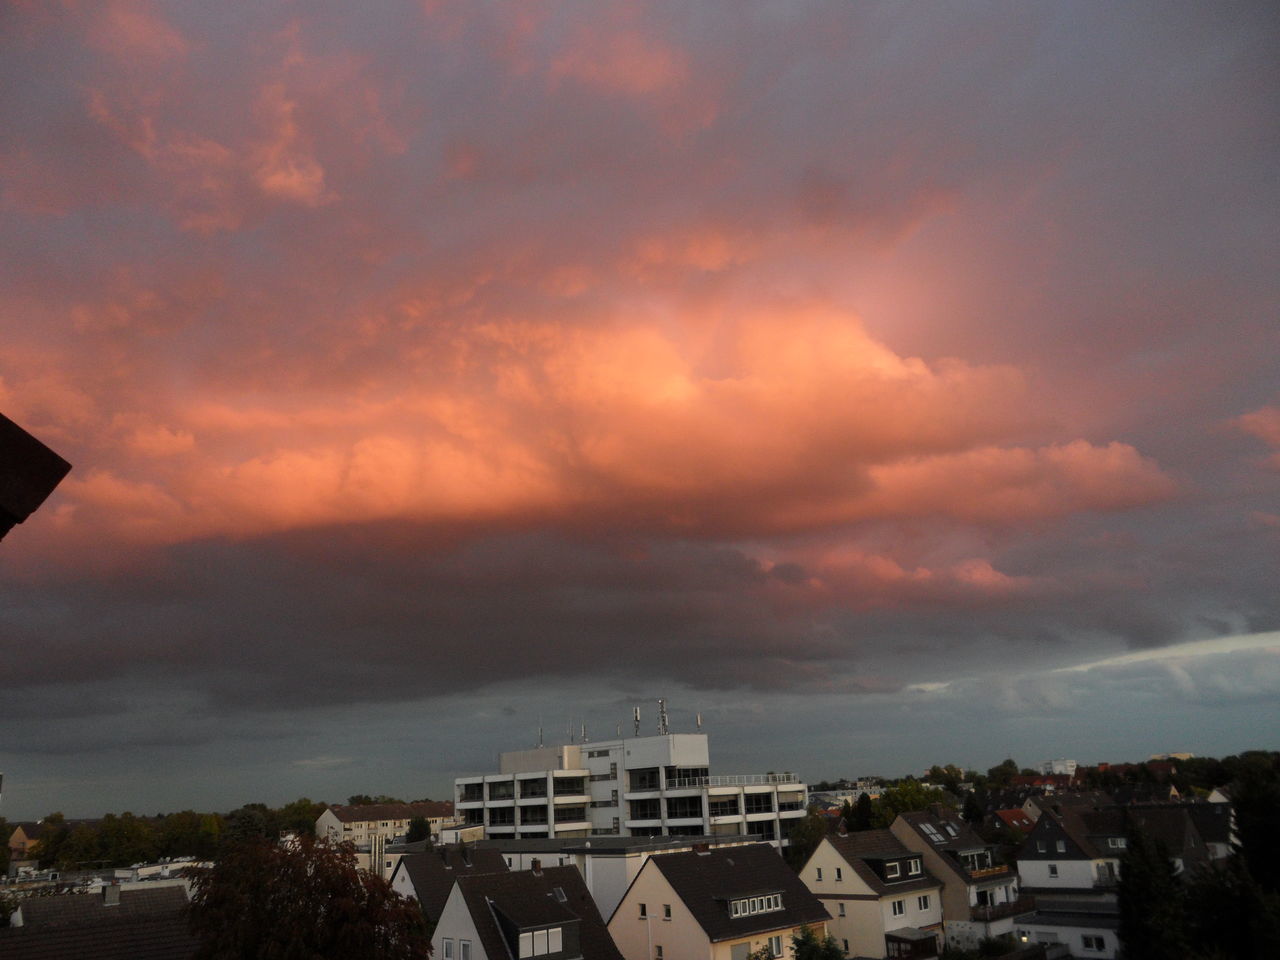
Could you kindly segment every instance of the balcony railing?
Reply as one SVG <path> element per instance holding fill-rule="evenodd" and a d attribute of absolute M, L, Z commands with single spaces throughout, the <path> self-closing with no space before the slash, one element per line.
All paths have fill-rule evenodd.
<path fill-rule="evenodd" d="M 1011 868 L 1006 864 L 1000 864 L 998 865 L 968 870 L 970 877 L 976 880 L 994 877 L 1011 873 Z"/>
<path fill-rule="evenodd" d="M 734 776 L 709 776 L 674 779 L 667 781 L 667 789 L 681 789 L 706 786 L 713 787 L 770 785 L 775 784 L 797 784 L 801 782 L 796 774 L 778 774 L 748 775 Z"/>
<path fill-rule="evenodd" d="M 979 922 L 990 922 L 1023 913 L 1030 912 L 1035 909 L 1035 897 L 1024 895 L 1013 901 L 994 905 L 971 907 L 971 920 Z"/>

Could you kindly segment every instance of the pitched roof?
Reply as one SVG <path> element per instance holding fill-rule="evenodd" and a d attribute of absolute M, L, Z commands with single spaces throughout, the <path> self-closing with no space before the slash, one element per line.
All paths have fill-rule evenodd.
<path fill-rule="evenodd" d="M 197 942 L 187 929 L 186 915 L 187 895 L 182 885 L 138 889 L 121 888 L 119 904 L 106 907 L 102 893 L 71 894 L 26 899 L 22 904 L 23 926 L 0 930 L 0 954 L 8 960 L 78 960 L 87 956 L 100 960 L 189 960 L 195 953 Z"/>
<path fill-rule="evenodd" d="M 352 805 L 333 805 L 328 808 L 336 818 L 345 823 L 391 820 L 408 820 L 419 817 L 428 819 L 453 816 L 453 803 L 446 801 L 432 801 L 423 803 L 378 804 Z"/>
<path fill-rule="evenodd" d="M 712 942 L 754 935 L 761 932 L 827 921 L 831 916 L 770 844 L 760 843 L 728 848 L 652 855 L 643 869 L 658 868 Z M 783 910 L 731 917 L 729 901 L 770 893 L 781 893 Z"/>
<path fill-rule="evenodd" d="M 424 914 L 429 921 L 437 922 L 455 882 L 459 877 L 490 873 L 506 873 L 509 869 L 498 850 L 454 847 L 436 848 L 424 853 L 404 854 L 396 869 L 405 871 L 413 887 Z"/>
<path fill-rule="evenodd" d="M 581 875 L 574 866 L 544 868 L 538 872 L 528 871 L 482 874 L 458 877 L 456 884 L 467 907 L 486 955 L 492 960 L 518 957 L 518 935 L 521 927 L 566 926 L 576 928 L 581 957 L 585 960 L 622 960 L 622 956 L 613 942 Z"/>
<path fill-rule="evenodd" d="M 915 859 L 920 861 L 920 855 L 910 850 L 886 828 L 830 835 L 826 838 L 856 874 L 869 888 L 883 896 L 937 887 L 942 884 L 922 867 L 920 873 L 912 876 L 906 868 L 902 869 L 900 879 L 889 879 L 884 865 L 888 861 Z"/>
<path fill-rule="evenodd" d="M 942 850 L 972 850 L 990 846 L 963 820 L 954 811 L 936 806 L 933 810 L 927 811 L 905 812 L 899 815 L 916 833 L 929 842 L 932 848 Z"/>
<path fill-rule="evenodd" d="M 994 811 L 994 815 L 1006 826 L 1013 830 L 1025 833 L 1029 832 L 1034 826 L 1034 820 L 1030 817 L 1020 808 L 1014 809 L 1003 809 Z"/>

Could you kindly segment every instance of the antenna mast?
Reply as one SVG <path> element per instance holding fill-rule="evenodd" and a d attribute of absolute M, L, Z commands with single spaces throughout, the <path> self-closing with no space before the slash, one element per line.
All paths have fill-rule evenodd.
<path fill-rule="evenodd" d="M 640 732 L 640 709 L 637 705 L 633 710 L 634 724 L 634 735 L 639 738 Z"/>
<path fill-rule="evenodd" d="M 658 707 L 658 735 L 667 735 L 669 732 L 668 716 L 666 710 L 666 700 L 662 698 L 657 699 Z"/>

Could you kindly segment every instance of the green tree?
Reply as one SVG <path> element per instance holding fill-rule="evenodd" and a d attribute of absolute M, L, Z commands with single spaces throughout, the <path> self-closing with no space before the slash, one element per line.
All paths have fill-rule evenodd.
<path fill-rule="evenodd" d="M 1127 847 L 1121 863 L 1117 896 L 1120 915 L 1117 934 L 1127 960 L 1162 960 L 1188 956 L 1187 907 L 1186 892 L 1176 875 L 1165 845 L 1132 826 L 1127 832 Z"/>
<path fill-rule="evenodd" d="M 277 815 L 278 825 L 281 830 L 294 831 L 300 833 L 314 833 L 316 821 L 326 808 L 325 804 L 315 802 L 306 797 L 302 797 L 282 807 Z"/>
<path fill-rule="evenodd" d="M 189 918 L 191 930 L 199 942 L 196 960 L 311 960 L 320 956 L 348 960 L 429 960 L 431 942 L 418 904 L 394 892 L 382 877 L 358 870 L 351 845 L 332 845 L 307 835 L 283 844 L 257 839 L 230 845 L 213 868 L 195 874 Z"/>
<path fill-rule="evenodd" d="M 99 824 L 98 835 L 101 851 L 101 858 L 116 866 L 124 866 L 157 860 L 159 853 L 159 844 L 156 829 L 149 820 L 136 817 L 129 811 L 118 816 L 108 813 Z"/>
<path fill-rule="evenodd" d="M 789 833 L 789 846 L 783 851 L 785 860 L 798 872 L 827 834 L 827 821 L 816 805 L 810 805 L 805 817 L 793 824 Z"/>
<path fill-rule="evenodd" d="M 1019 774 L 1019 768 L 1016 762 L 1011 758 L 1007 758 L 996 766 L 989 769 L 987 773 L 988 780 L 992 788 L 1006 788 L 1011 785 L 1013 777 Z"/>
<path fill-rule="evenodd" d="M 234 845 L 248 840 L 263 839 L 267 837 L 267 820 L 262 811 L 248 805 L 237 810 L 231 811 L 224 819 L 222 835 L 221 839 L 224 845 Z"/>
<path fill-rule="evenodd" d="M 942 803 L 947 806 L 955 806 L 940 789 L 914 780 L 904 780 L 894 787 L 884 790 L 874 804 L 873 827 L 888 827 L 900 813 L 925 810 L 933 803 Z"/>
<path fill-rule="evenodd" d="M 821 940 L 812 927 L 803 924 L 792 938 L 795 960 L 843 960 L 844 954 L 833 935 L 828 933 Z"/>
<path fill-rule="evenodd" d="M 849 824 L 850 830 L 861 831 L 871 829 L 873 825 L 874 809 L 873 801 L 868 793 L 861 792 L 853 808 L 853 819 Z"/>
<path fill-rule="evenodd" d="M 86 824 L 79 824 L 73 829 L 59 849 L 57 863 L 60 868 L 69 870 L 90 868 L 103 860 L 100 841 L 98 832 Z"/>
<path fill-rule="evenodd" d="M 70 827 L 66 824 L 64 815 L 60 812 L 54 812 L 41 819 L 41 834 L 32 851 L 41 866 L 52 866 L 58 862 L 62 846 L 70 835 Z"/>
<path fill-rule="evenodd" d="M 409 822 L 406 838 L 406 842 L 413 843 L 431 839 L 431 833 L 429 821 L 423 817 L 414 817 Z"/>
<path fill-rule="evenodd" d="M 1229 957 L 1238 960 L 1273 960 L 1280 955 L 1280 895 L 1265 892 L 1250 873 L 1241 855 L 1234 855 L 1223 864 L 1214 864 L 1203 867 L 1191 878 L 1187 888 L 1188 929 L 1193 957 Z"/>

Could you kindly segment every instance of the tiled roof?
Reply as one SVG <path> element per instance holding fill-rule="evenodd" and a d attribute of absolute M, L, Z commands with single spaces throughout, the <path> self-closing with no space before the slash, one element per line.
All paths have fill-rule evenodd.
<path fill-rule="evenodd" d="M 1025 833 L 1030 831 L 1034 825 L 1034 821 L 1021 808 L 1015 809 L 1004 809 L 994 811 L 994 815 L 1002 822 L 1011 829 Z"/>
<path fill-rule="evenodd" d="M 465 876 L 458 878 L 457 883 L 486 954 L 492 960 L 518 956 L 518 942 L 513 942 L 521 926 L 571 925 L 576 927 L 582 960 L 623 960 L 612 939 L 580 874 L 574 866 L 544 868 L 537 873 L 526 871 Z M 557 889 L 564 895 L 563 901 L 557 895 Z"/>
<path fill-rule="evenodd" d="M 423 803 L 346 805 L 333 805 L 328 808 L 336 818 L 345 823 L 392 820 L 410 820 L 417 817 L 430 818 L 450 817 L 453 813 L 453 803 L 446 801 L 434 801 Z"/>
<path fill-rule="evenodd" d="M 464 851 L 455 846 L 435 849 L 424 853 L 405 854 L 396 869 L 406 871 L 425 916 L 431 922 L 437 922 L 455 882 L 459 877 L 491 873 L 507 873 L 508 869 L 502 856 L 497 850 L 468 847 Z"/>
<path fill-rule="evenodd" d="M 698 852 L 688 852 L 653 855 L 643 869 L 656 868 L 660 871 L 712 942 L 749 936 L 767 931 L 824 922 L 830 919 L 828 912 L 771 845 L 762 843 Z M 767 893 L 781 893 L 783 910 L 736 917 L 730 916 L 730 900 Z"/>
<path fill-rule="evenodd" d="M 900 814 L 901 818 L 933 848 L 941 850 L 968 850 L 985 848 L 989 845 L 963 820 L 951 810 L 943 808 L 930 811 L 907 812 Z M 942 839 L 941 842 L 935 842 L 928 829 L 933 828 Z"/>
<path fill-rule="evenodd" d="M 904 864 L 900 880 L 886 880 L 883 863 L 889 860 L 921 859 L 920 855 L 908 849 L 887 828 L 827 836 L 828 840 L 850 867 L 867 886 L 882 896 L 938 887 L 941 883 L 925 870 L 915 876 L 910 875 Z"/>
<path fill-rule="evenodd" d="M 41 927 L 94 923 L 115 917 L 134 917 L 181 912 L 188 903 L 185 887 L 179 885 L 156 887 L 119 889 L 119 904 L 107 906 L 102 892 L 97 892 L 28 898 L 22 901 L 21 908 L 24 926 Z"/>

